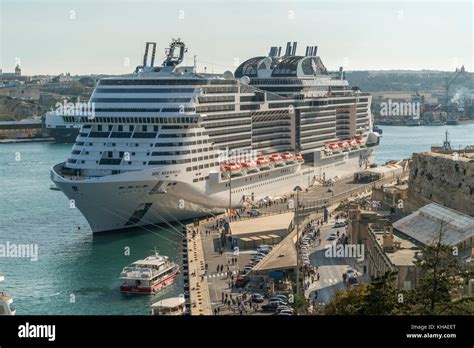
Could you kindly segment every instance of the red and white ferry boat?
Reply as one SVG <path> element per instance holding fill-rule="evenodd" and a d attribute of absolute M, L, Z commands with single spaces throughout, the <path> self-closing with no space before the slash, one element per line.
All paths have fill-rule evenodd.
<path fill-rule="evenodd" d="M 168 256 L 163 256 L 155 252 L 155 254 L 144 259 L 136 261 L 129 266 L 125 267 L 119 278 L 125 281 L 120 287 L 120 291 L 124 293 L 139 294 L 154 294 L 164 287 L 168 286 L 174 282 L 179 271 L 179 266 L 169 260 Z"/>

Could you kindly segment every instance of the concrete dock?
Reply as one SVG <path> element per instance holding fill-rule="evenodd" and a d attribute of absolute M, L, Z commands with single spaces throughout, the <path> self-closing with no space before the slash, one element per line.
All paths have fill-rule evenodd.
<path fill-rule="evenodd" d="M 194 224 L 189 224 L 186 227 L 187 253 L 189 282 L 190 305 L 191 315 L 211 315 L 212 313 L 209 292 L 209 288 L 207 283 L 204 279 L 205 269 L 203 246 L 199 226 L 195 227 Z"/>
<path fill-rule="evenodd" d="M 223 227 L 217 223 L 230 220 L 225 214 L 200 220 L 198 224 L 190 224 L 186 226 L 187 258 L 189 277 L 189 294 L 190 310 L 192 315 L 234 315 L 238 314 L 253 315 L 267 314 L 260 309 L 262 305 L 268 303 L 268 299 L 263 303 L 256 305 L 243 295 L 243 288 L 235 286 L 235 282 L 245 265 L 249 264 L 256 251 L 252 250 L 239 250 L 237 254 L 228 240 L 229 235 L 222 239 Z M 356 184 L 350 183 L 350 179 L 343 179 L 332 187 L 332 192 L 327 192 L 327 187 L 317 186 L 300 193 L 300 208 L 299 212 L 300 232 L 300 238 L 303 226 L 313 219 L 321 219 L 321 206 L 325 206 L 330 213 L 336 209 L 341 201 L 348 200 L 350 201 L 369 196 L 373 188 L 397 179 L 397 177 L 383 179 L 369 184 Z M 279 244 L 275 245 L 273 251 L 254 267 L 253 271 L 260 272 L 276 268 L 290 256 L 295 256 L 296 230 L 294 224 L 288 233 Z M 258 208 L 264 216 L 276 216 L 280 214 L 287 214 L 295 209 L 290 209 L 284 199 L 279 199 L 276 203 Z M 249 226 L 248 231 L 240 231 L 244 233 L 250 231 L 257 233 L 255 226 L 260 225 L 257 218 L 249 218 L 244 210 L 240 217 L 231 221 L 245 221 Z M 320 289 L 321 284 L 310 284 L 305 290 L 305 294 L 310 302 L 313 290 Z M 250 290 L 264 295 L 266 289 L 260 288 Z M 239 233 L 235 236 L 229 234 L 233 238 L 237 238 Z M 296 259 L 292 264 L 294 269 Z M 287 255 L 286 259 L 281 255 Z"/>

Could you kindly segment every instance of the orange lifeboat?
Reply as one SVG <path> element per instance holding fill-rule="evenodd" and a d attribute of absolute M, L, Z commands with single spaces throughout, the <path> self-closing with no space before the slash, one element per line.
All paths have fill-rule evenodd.
<path fill-rule="evenodd" d="M 282 156 L 279 154 L 273 154 L 269 156 L 269 160 L 272 162 L 280 161 L 282 160 Z"/>
<path fill-rule="evenodd" d="M 340 152 L 342 150 L 337 143 L 329 143 L 328 146 L 329 150 L 331 150 L 333 152 Z"/>
<path fill-rule="evenodd" d="M 295 158 L 293 154 L 289 152 L 286 152 L 281 155 L 281 156 L 286 163 L 289 164 L 293 163 L 295 162 Z"/>
<path fill-rule="evenodd" d="M 273 154 L 269 156 L 269 158 L 270 162 L 276 167 L 280 167 L 284 165 L 282 156 L 279 154 Z"/>
<path fill-rule="evenodd" d="M 337 144 L 339 147 L 340 148 L 344 151 L 348 151 L 349 149 L 349 144 L 345 141 L 341 141 L 343 142 L 338 142 Z"/>
<path fill-rule="evenodd" d="M 258 168 L 263 169 L 269 169 L 270 167 L 270 162 L 266 157 L 262 156 L 259 156 L 256 161 Z"/>
<path fill-rule="evenodd" d="M 360 137 L 356 137 L 355 139 L 357 143 L 360 147 L 365 147 L 365 144 L 362 138 Z"/>
<path fill-rule="evenodd" d="M 304 160 L 301 154 L 299 153 L 298 152 L 295 156 L 296 160 L 299 162 L 304 162 Z"/>
<path fill-rule="evenodd" d="M 232 176 L 237 174 L 241 174 L 241 167 L 239 164 L 232 162 L 228 163 L 224 163 L 223 167 L 224 172 L 230 173 Z"/>
<path fill-rule="evenodd" d="M 350 141 L 350 145 L 352 149 L 356 149 L 360 146 L 359 145 L 356 140 L 357 139 L 353 139 Z"/>
<path fill-rule="evenodd" d="M 240 164 L 242 169 L 246 170 L 247 173 L 258 172 L 257 164 L 254 161 L 250 160 L 243 160 L 245 161 L 241 161 Z"/>

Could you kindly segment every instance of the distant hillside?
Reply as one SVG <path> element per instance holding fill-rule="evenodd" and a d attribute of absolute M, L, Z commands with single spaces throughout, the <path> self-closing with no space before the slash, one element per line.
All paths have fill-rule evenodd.
<path fill-rule="evenodd" d="M 430 71 L 426 70 L 420 71 L 403 71 L 392 70 L 388 71 L 350 71 L 346 72 L 346 77 L 350 84 L 354 86 L 358 86 L 362 91 L 370 92 L 391 91 L 404 91 L 408 92 L 423 91 L 428 91 L 435 92 L 444 90 L 445 80 L 447 78 L 452 79 L 454 76 L 454 72 L 450 72 Z M 474 91 L 474 73 L 465 72 L 453 83 L 450 90 L 454 94 L 455 89 L 463 87 Z"/>

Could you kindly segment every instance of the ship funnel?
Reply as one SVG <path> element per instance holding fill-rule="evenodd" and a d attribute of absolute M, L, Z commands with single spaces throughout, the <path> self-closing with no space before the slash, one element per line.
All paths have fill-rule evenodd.
<path fill-rule="evenodd" d="M 312 54 L 313 56 L 317 56 L 317 54 L 318 46 L 313 46 L 313 50 Z"/>
<path fill-rule="evenodd" d="M 297 42 L 293 42 L 292 53 L 292 54 L 290 55 L 295 56 L 296 52 L 297 44 Z"/>
<path fill-rule="evenodd" d="M 274 46 L 270 48 L 269 56 L 272 57 L 273 57 L 277 56 L 279 51 L 278 47 Z M 281 51 L 281 48 L 280 49 Z"/>
<path fill-rule="evenodd" d="M 281 45 L 278 50 L 278 57 L 282 56 L 281 55 L 281 52 L 282 48 Z"/>
<path fill-rule="evenodd" d="M 309 46 L 306 46 L 305 56 L 308 56 L 309 54 Z"/>
<path fill-rule="evenodd" d="M 291 53 L 291 42 L 287 42 L 285 54 L 285 56 L 289 56 Z"/>

